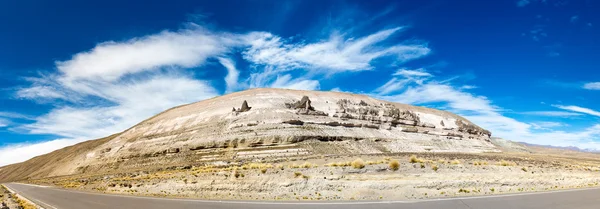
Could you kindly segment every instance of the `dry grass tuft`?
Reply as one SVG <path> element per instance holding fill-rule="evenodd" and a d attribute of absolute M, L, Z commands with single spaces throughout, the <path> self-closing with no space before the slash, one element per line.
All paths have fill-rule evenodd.
<path fill-rule="evenodd" d="M 313 166 L 313 164 L 308 162 L 303 163 L 305 164 L 300 165 L 301 168 L 312 168 Z"/>
<path fill-rule="evenodd" d="M 457 165 L 461 163 L 458 159 L 454 159 L 456 160 L 452 160 L 450 163 L 453 165 Z"/>
<path fill-rule="evenodd" d="M 358 169 L 363 169 L 365 167 L 365 163 L 362 159 L 358 158 L 359 159 L 354 160 L 351 164 L 352 167 Z"/>
<path fill-rule="evenodd" d="M 409 159 L 409 162 L 412 163 L 422 163 L 424 162 L 423 159 L 418 158 L 416 155 L 411 155 Z"/>
<path fill-rule="evenodd" d="M 395 171 L 399 170 L 400 166 L 400 165 L 399 161 L 395 160 L 391 160 L 389 163 L 389 168 L 394 171 Z"/>
<path fill-rule="evenodd" d="M 505 166 L 516 166 L 516 163 L 509 161 L 501 160 L 500 162 L 496 163 L 496 165 Z"/>

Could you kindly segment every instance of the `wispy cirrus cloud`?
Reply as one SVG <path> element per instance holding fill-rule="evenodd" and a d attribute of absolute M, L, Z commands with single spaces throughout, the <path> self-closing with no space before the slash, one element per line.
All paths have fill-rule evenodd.
<path fill-rule="evenodd" d="M 557 117 L 565 117 L 580 116 L 584 114 L 579 113 L 563 111 L 530 111 L 528 112 L 521 112 L 521 114 L 530 115 L 540 116 Z"/>
<path fill-rule="evenodd" d="M 564 105 L 551 105 L 553 106 L 560 109 L 567 110 L 575 112 L 583 113 L 591 115 L 600 117 L 600 112 L 587 108 L 571 105 L 566 106 Z"/>
<path fill-rule="evenodd" d="M 532 125 L 532 128 L 535 129 L 549 130 L 553 128 L 566 126 L 566 124 L 558 122 L 545 121 L 542 121 L 538 122 L 534 122 L 529 124 Z"/>
<path fill-rule="evenodd" d="M 243 88 L 244 87 L 240 85 L 238 81 L 240 72 L 236 69 L 235 64 L 236 63 L 232 60 L 233 59 L 220 57 L 221 58 L 218 58 L 219 62 L 227 69 L 227 76 L 225 77 L 226 87 L 226 92 L 231 92 L 241 88 Z"/>
<path fill-rule="evenodd" d="M 384 47 L 377 46 L 394 34 L 400 31 L 401 27 L 383 30 L 363 37 L 347 37 L 335 33 L 327 40 L 315 43 L 305 44 L 293 44 L 287 43 L 282 38 L 269 33 L 251 33 L 245 38 L 246 42 L 250 44 L 250 48 L 244 52 L 244 58 L 256 64 L 262 65 L 273 66 L 279 69 L 306 69 L 320 71 L 326 70 L 325 73 L 333 73 L 349 71 L 357 71 L 370 70 L 374 67 L 369 64 L 375 59 L 387 56 L 394 56 L 397 61 L 403 62 L 418 58 L 429 54 L 430 50 L 426 43 L 416 44 L 407 44 L 403 43 L 388 45 Z"/>

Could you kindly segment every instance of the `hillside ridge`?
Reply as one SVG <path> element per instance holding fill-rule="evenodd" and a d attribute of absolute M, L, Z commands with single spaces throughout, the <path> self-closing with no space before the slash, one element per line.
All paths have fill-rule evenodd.
<path fill-rule="evenodd" d="M 112 172 L 118 170 L 135 170 L 175 165 L 232 163 L 236 161 L 250 161 L 262 158 L 284 159 L 296 156 L 367 154 L 411 152 L 455 152 L 474 153 L 499 151 L 490 141 L 490 132 L 455 114 L 440 110 L 385 101 L 362 95 L 341 92 L 274 89 L 259 88 L 237 92 L 171 108 L 145 120 L 120 133 L 105 138 L 88 141 L 33 158 L 25 162 L 0 168 L 0 181 L 11 181 L 20 179 L 93 173 Z"/>

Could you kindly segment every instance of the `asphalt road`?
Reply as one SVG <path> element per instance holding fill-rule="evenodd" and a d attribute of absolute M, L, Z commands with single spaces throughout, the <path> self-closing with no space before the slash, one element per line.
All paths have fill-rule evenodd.
<path fill-rule="evenodd" d="M 14 191 L 48 209 L 76 209 L 133 208 L 153 209 L 157 208 L 206 209 L 210 208 L 223 209 L 291 209 L 304 208 L 327 209 L 356 209 L 360 208 L 385 209 L 410 209 L 414 208 L 427 209 L 447 208 L 452 209 L 553 209 L 600 209 L 600 188 L 564 191 L 543 192 L 526 194 L 515 194 L 495 196 L 458 198 L 417 201 L 385 201 L 363 202 L 275 202 L 241 201 L 221 201 L 155 198 L 145 197 L 123 196 L 90 193 L 38 186 L 11 183 L 5 185 Z"/>

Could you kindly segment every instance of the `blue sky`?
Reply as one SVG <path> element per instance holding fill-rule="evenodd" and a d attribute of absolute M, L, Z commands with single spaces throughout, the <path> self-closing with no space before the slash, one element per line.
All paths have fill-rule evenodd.
<path fill-rule="evenodd" d="M 589 0 L 431 1 L 168 1 L 25 1 L 0 1 L 0 108 L 0 165 L 22 161 L 34 156 L 82 141 L 105 136 L 124 130 L 144 119 L 171 107 L 253 87 L 269 87 L 354 92 L 392 101 L 443 109 L 457 113 L 492 131 L 493 135 L 516 141 L 559 146 L 575 146 L 586 149 L 600 149 L 600 78 L 598 58 L 600 54 L 600 28 L 599 2 Z"/>

